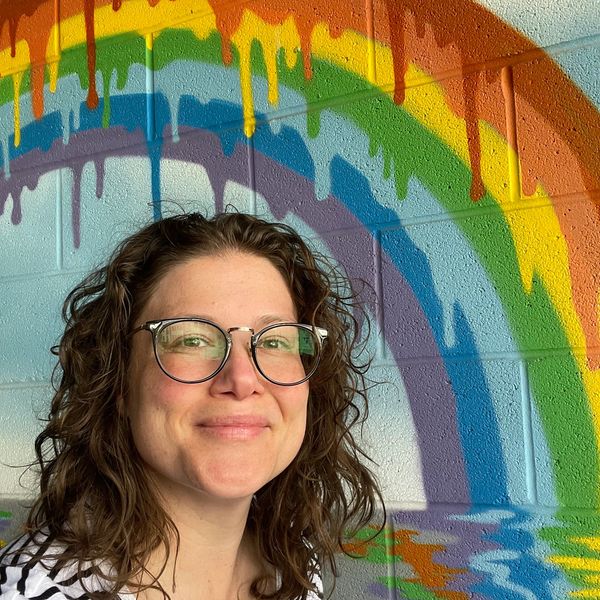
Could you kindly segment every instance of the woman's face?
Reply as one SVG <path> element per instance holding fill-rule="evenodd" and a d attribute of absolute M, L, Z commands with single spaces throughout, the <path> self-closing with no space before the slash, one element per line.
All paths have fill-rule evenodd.
<path fill-rule="evenodd" d="M 128 375 L 129 391 L 127 410 L 136 447 L 158 484 L 160 491 L 168 497 L 192 491 L 217 498 L 229 499 L 249 497 L 286 468 L 299 451 L 305 432 L 309 389 L 307 382 L 293 387 L 278 386 L 264 379 L 256 370 L 248 350 L 250 332 L 232 331 L 233 346 L 226 366 L 213 378 L 200 384 L 186 384 L 175 381 L 163 373 L 155 360 L 150 332 L 142 331 L 133 335 L 131 359 Z M 195 258 L 174 267 L 162 278 L 135 325 L 151 320 L 188 316 L 204 317 L 226 328 L 245 326 L 258 330 L 273 322 L 296 322 L 297 314 L 287 286 L 279 272 L 266 258 L 233 251 L 224 255 Z"/>

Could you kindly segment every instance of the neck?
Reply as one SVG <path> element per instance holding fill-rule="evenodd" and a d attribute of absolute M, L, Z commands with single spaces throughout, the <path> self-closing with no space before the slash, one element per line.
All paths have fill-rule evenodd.
<path fill-rule="evenodd" d="M 187 489 L 177 490 L 160 488 L 166 512 L 173 521 L 179 533 L 179 548 L 176 556 L 177 544 L 175 539 L 171 540 L 170 554 L 165 563 L 164 549 L 159 548 L 152 554 L 147 564 L 150 573 L 157 574 L 165 567 L 158 580 L 173 600 L 180 598 L 192 598 L 216 600 L 228 600 L 236 598 L 249 598 L 249 585 L 261 571 L 261 564 L 253 536 L 249 533 L 246 524 L 252 498 L 226 499 L 214 499 L 196 490 Z M 150 592 L 144 596 L 153 600 L 155 596 Z"/>

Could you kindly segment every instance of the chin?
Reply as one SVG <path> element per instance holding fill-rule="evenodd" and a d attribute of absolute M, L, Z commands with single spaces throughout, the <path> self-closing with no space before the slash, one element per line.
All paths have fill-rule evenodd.
<path fill-rule="evenodd" d="M 196 480 L 194 487 L 201 490 L 206 494 L 212 497 L 230 500 L 240 499 L 252 497 L 255 493 L 270 481 L 274 477 L 266 476 L 261 476 L 255 471 L 244 470 L 242 473 L 235 469 L 225 469 L 221 468 L 208 473 L 204 473 L 202 477 Z"/>

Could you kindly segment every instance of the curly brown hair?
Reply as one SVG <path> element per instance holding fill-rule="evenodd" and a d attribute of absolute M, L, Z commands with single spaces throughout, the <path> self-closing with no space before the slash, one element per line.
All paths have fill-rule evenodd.
<path fill-rule="evenodd" d="M 81 571 L 84 564 L 107 583 L 107 592 L 88 591 L 90 598 L 114 597 L 124 585 L 139 590 L 150 586 L 170 597 L 157 580 L 161 573 L 148 573 L 145 566 L 150 555 L 162 546 L 166 557 L 179 547 L 179 532 L 162 505 L 134 445 L 124 406 L 127 396 L 127 372 L 130 349 L 130 331 L 161 278 L 172 267 L 194 257 L 221 254 L 233 249 L 266 258 L 278 269 L 289 287 L 300 321 L 328 329 L 328 335 L 319 369 L 310 381 L 306 433 L 299 453 L 283 472 L 257 492 L 247 523 L 255 532 L 261 557 L 281 574 L 281 586 L 272 594 L 266 593 L 267 573 L 253 582 L 250 591 L 258 598 L 281 600 L 302 599 L 314 587 L 310 580 L 324 563 L 336 574 L 336 556 L 350 531 L 355 532 L 372 520 L 377 502 L 384 503 L 372 473 L 363 463 L 366 457 L 353 436 L 352 427 L 367 418 L 366 373 L 368 362 L 358 363 L 355 356 L 360 330 L 356 303 L 349 282 L 322 257 L 312 252 L 294 230 L 283 224 L 273 224 L 246 214 L 224 213 L 208 219 L 198 214 L 178 215 L 153 223 L 121 242 L 107 265 L 91 273 L 68 295 L 62 310 L 67 326 L 57 350 L 60 359 L 54 374 L 55 392 L 46 426 L 36 440 L 35 447 L 40 477 L 40 493 L 32 507 L 26 525 L 30 532 L 45 530 L 60 546 L 57 568 L 75 561 Z M 113 566 L 110 577 L 100 568 L 103 561 Z M 143 576 L 150 576 L 153 584 L 140 585 Z"/>

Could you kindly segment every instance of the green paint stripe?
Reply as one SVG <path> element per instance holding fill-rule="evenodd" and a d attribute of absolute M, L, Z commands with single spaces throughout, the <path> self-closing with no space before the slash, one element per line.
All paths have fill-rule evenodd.
<path fill-rule="evenodd" d="M 544 286 L 535 277 L 530 295 L 523 290 L 518 262 L 510 229 L 496 200 L 489 193 L 476 205 L 487 212 L 483 217 L 462 217 L 461 212 L 475 207 L 469 197 L 471 172 L 448 147 L 404 110 L 396 105 L 384 94 L 371 99 L 332 106 L 328 109 L 345 117 L 366 133 L 373 148 L 380 148 L 393 166 L 397 192 L 400 199 L 405 197 L 410 177 L 416 176 L 446 210 L 453 221 L 469 241 L 497 291 L 520 352 L 542 348 L 570 348 L 560 320 Z M 587 398 L 578 367 L 572 356 L 564 356 L 560 369 L 556 369 L 555 361 L 533 361 L 530 367 L 531 389 L 537 404 L 554 464 L 554 472 L 559 502 L 567 506 L 598 506 L 598 464 L 596 438 Z M 280 66 L 280 82 L 305 95 L 309 106 L 328 95 L 342 95 L 357 88 L 356 78 L 339 69 L 319 63 L 312 84 L 307 85 L 299 68 L 289 72 Z M 555 399 L 560 390 L 564 391 L 559 402 Z M 317 73 L 322 70 L 322 76 L 317 80 Z"/>
<path fill-rule="evenodd" d="M 597 539 L 600 531 L 600 514 L 591 512 L 583 513 L 574 513 L 565 508 L 556 514 L 557 525 L 552 527 L 545 527 L 538 531 L 538 535 L 552 545 L 557 556 L 580 558 L 589 558 L 595 560 L 600 560 L 600 552 L 592 549 L 584 543 L 579 542 L 575 539 L 589 537 Z M 582 590 L 591 589 L 597 590 L 598 586 L 589 584 L 586 579 L 590 574 L 594 574 L 589 571 L 581 570 L 559 565 L 574 588 Z"/>
<path fill-rule="evenodd" d="M 114 72 L 116 72 L 116 88 L 122 90 L 127 83 L 130 66 L 137 63 L 145 66 L 146 45 L 144 38 L 135 32 L 131 32 L 98 40 L 96 55 L 96 68 L 102 75 L 105 82 L 109 82 Z M 80 44 L 63 52 L 59 64 L 57 90 L 60 85 L 60 79 L 74 74 L 78 76 L 83 93 L 80 101 L 85 101 L 89 81 L 87 67 L 87 49 L 85 44 Z M 13 101 L 13 83 L 11 75 L 0 78 L 0 105 Z M 20 90 L 22 95 L 30 92 L 30 69 L 27 69 L 24 74 Z M 49 70 L 46 68 L 45 81 L 49 85 Z M 145 91 L 144 87 L 141 91 Z"/>
<path fill-rule="evenodd" d="M 378 580 L 389 588 L 395 588 L 399 590 L 405 595 L 401 596 L 407 600 L 436 600 L 443 599 L 445 596 L 439 596 L 419 583 L 405 580 L 398 577 L 387 577 L 383 578 L 378 578 Z"/>

